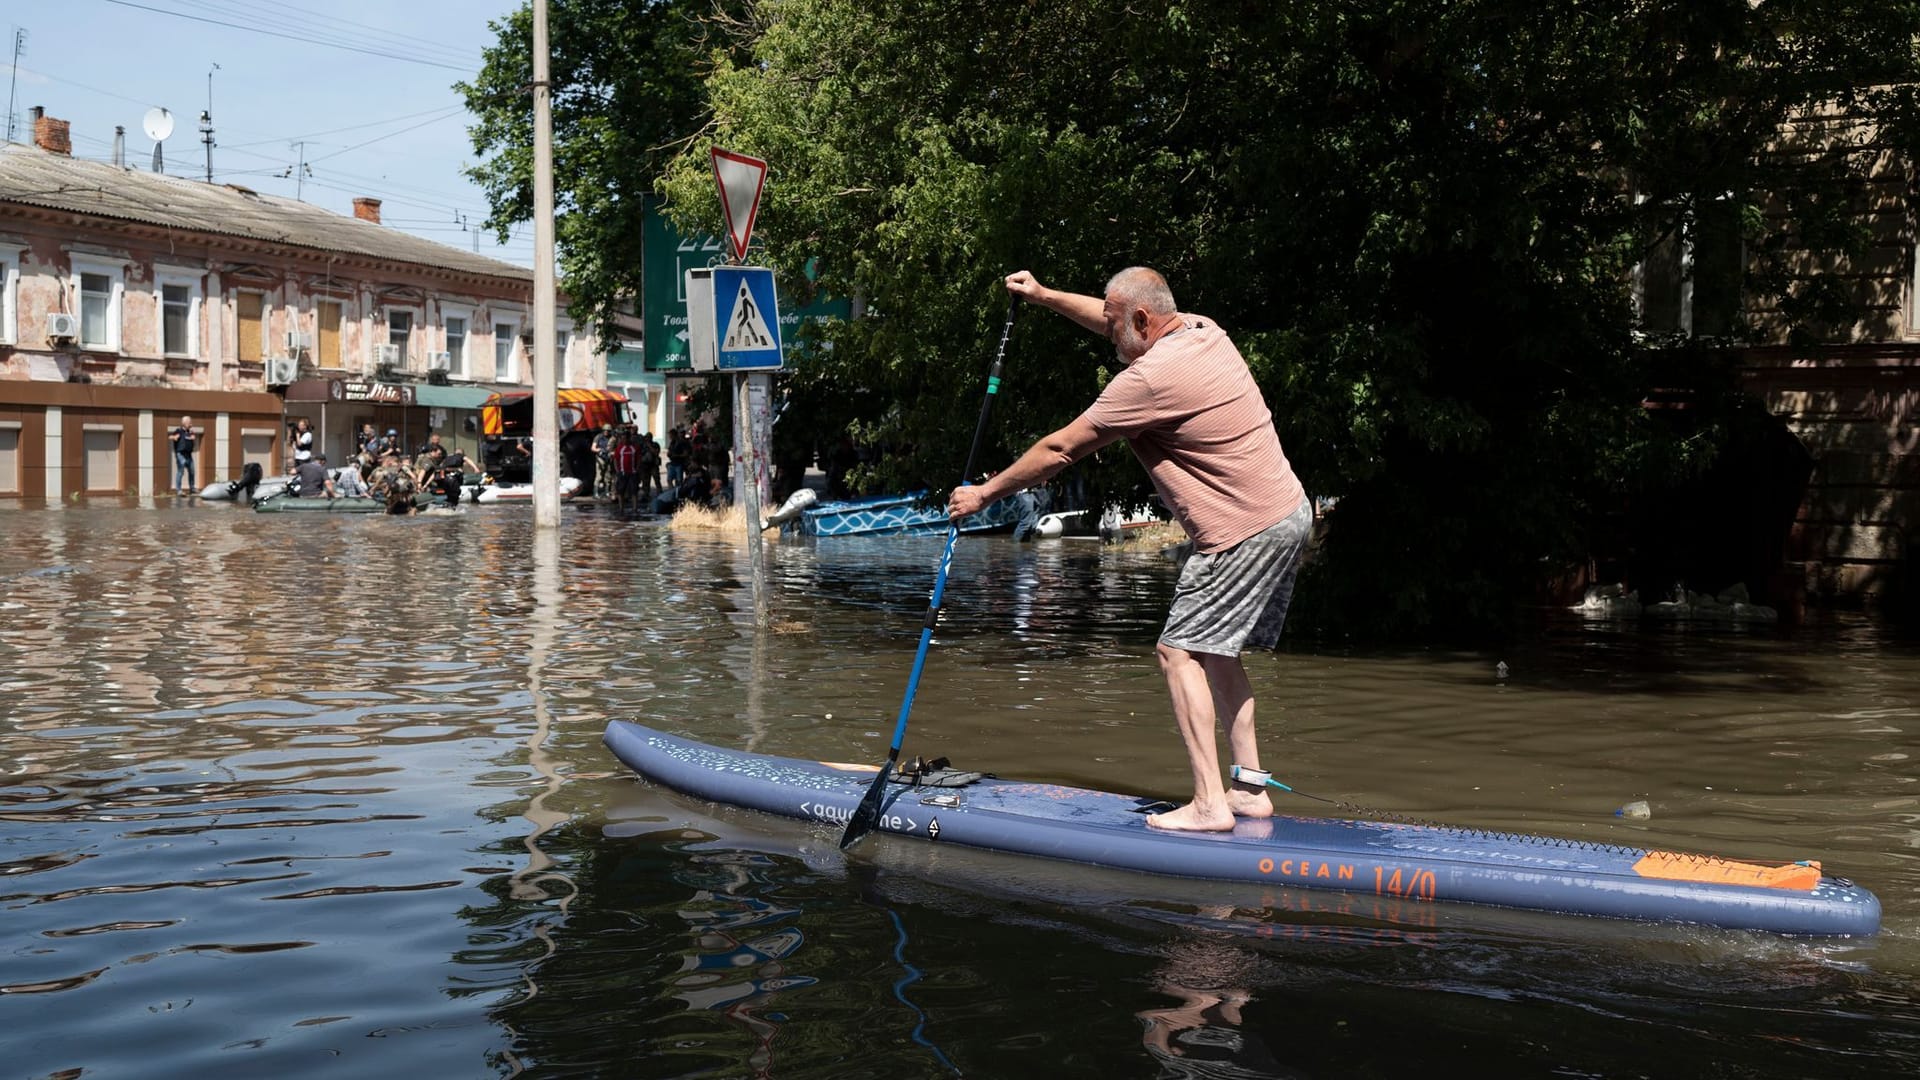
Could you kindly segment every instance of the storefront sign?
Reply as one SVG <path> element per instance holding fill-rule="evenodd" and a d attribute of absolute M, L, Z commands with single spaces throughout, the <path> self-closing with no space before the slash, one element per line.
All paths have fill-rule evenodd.
<path fill-rule="evenodd" d="M 334 382 L 339 391 L 339 399 L 352 402 L 366 402 L 374 404 L 410 406 L 416 401 L 414 387 L 410 385 L 357 381 Z"/>

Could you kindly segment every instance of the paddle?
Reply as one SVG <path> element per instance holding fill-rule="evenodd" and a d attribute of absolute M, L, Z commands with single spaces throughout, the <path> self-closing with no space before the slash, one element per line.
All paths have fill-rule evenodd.
<path fill-rule="evenodd" d="M 946 540 L 914 662 L 899 713 L 888 756 L 852 815 L 839 845 L 845 849 L 874 827 L 878 819 L 887 782 L 899 758 L 912 706 L 939 614 L 944 590 L 959 529 L 957 521 L 950 520 Z M 1002 367 L 1019 298 L 1011 296 L 998 348 L 989 372 L 985 393 L 961 481 L 963 485 L 970 481 L 994 397 L 998 392 Z"/>

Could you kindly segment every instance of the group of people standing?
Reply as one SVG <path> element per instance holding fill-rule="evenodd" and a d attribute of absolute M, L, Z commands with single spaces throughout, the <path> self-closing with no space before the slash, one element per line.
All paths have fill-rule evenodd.
<path fill-rule="evenodd" d="M 621 511 L 636 512 L 659 486 L 663 449 L 651 433 L 638 431 L 630 424 L 619 427 L 607 422 L 592 440 L 591 449 L 595 465 L 594 493 L 604 501 L 610 494 Z"/>

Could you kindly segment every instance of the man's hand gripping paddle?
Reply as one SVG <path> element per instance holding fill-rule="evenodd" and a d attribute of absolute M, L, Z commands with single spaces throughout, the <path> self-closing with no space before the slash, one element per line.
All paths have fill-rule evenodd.
<path fill-rule="evenodd" d="M 840 843 L 844 850 L 873 828 L 880 814 L 887 784 L 899 758 L 912 706 L 941 607 L 944 590 L 959 529 L 957 521 L 950 521 L 945 545 L 915 658 L 900 709 L 887 760 L 881 767 L 849 821 Z M 1010 297 L 1007 314 L 997 351 L 991 366 L 976 428 L 961 479 L 963 485 L 970 482 L 994 398 L 998 391 L 1003 363 L 1019 298 Z"/>

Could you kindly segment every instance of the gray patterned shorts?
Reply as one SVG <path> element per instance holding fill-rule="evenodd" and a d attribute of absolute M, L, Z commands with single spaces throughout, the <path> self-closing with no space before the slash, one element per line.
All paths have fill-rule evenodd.
<path fill-rule="evenodd" d="M 1311 503 L 1304 498 L 1299 508 L 1287 518 L 1227 550 L 1212 554 L 1192 554 L 1181 569 L 1169 615 L 1158 643 L 1202 654 L 1237 656 L 1245 649 L 1273 649 L 1277 644 L 1290 602 L 1301 558 L 1311 534 L 1313 519 Z"/>

